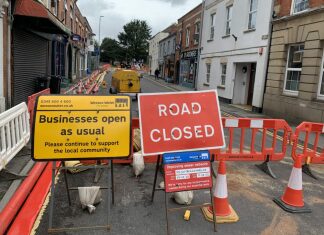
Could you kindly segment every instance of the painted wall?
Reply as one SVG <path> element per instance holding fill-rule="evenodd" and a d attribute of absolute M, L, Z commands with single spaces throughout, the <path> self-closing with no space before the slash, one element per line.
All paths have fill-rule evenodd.
<path fill-rule="evenodd" d="M 168 36 L 168 33 L 160 32 L 154 36 L 149 42 L 149 52 L 150 66 L 151 74 L 154 74 L 155 69 L 159 68 L 158 67 L 159 51 L 159 42 Z"/>

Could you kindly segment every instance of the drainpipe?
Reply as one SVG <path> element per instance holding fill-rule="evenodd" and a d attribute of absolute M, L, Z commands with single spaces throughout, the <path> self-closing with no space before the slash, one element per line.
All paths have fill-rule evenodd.
<path fill-rule="evenodd" d="M 5 86 L 2 84 L 4 84 L 4 80 L 3 61 L 3 51 L 4 47 L 3 36 L 3 17 L 5 13 L 4 9 L 2 8 L 10 6 L 9 5 L 9 2 L 5 0 L 1 0 L 0 3 L 0 61 L 1 59 L 0 66 L 0 86 L 1 84 L 0 93 L 0 112 L 5 111 L 1 109 L 5 108 L 4 107 L 4 99 L 3 94 L 4 96 L 4 90 L 3 90 Z"/>
<path fill-rule="evenodd" d="M 268 29 L 269 34 L 269 38 L 267 48 L 268 55 L 267 60 L 266 74 L 265 77 L 264 88 L 262 100 L 262 105 L 261 112 L 263 112 L 264 97 L 265 95 L 266 90 L 266 86 L 268 79 L 268 74 L 270 59 L 270 49 L 272 42 L 273 25 L 272 21 L 273 19 L 274 5 L 274 1 L 276 0 L 272 0 L 271 7 L 272 11 L 271 18 L 269 22 L 269 31 Z"/>
<path fill-rule="evenodd" d="M 202 37 L 203 25 L 203 21 L 205 5 L 205 0 L 202 0 L 202 7 L 200 23 L 199 41 L 198 48 L 197 62 L 197 66 L 195 78 L 195 83 L 194 87 L 196 87 L 193 89 L 198 90 L 197 84 L 198 82 L 198 78 L 200 61 L 201 47 Z"/>
<path fill-rule="evenodd" d="M 11 36 L 13 20 L 13 17 L 11 13 L 12 6 L 11 2 L 9 2 L 8 11 L 8 19 L 7 17 L 8 22 L 7 35 L 8 35 L 7 48 L 7 89 L 7 96 L 6 98 L 7 104 L 6 108 L 9 109 L 11 106 L 11 83 L 11 71 L 12 66 L 11 59 Z"/>

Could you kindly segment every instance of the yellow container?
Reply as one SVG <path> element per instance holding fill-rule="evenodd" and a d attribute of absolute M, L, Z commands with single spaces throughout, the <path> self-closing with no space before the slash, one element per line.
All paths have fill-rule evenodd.
<path fill-rule="evenodd" d="M 184 216 L 184 220 L 189 221 L 190 217 L 190 212 L 191 214 L 190 210 L 186 210 Z"/>
<path fill-rule="evenodd" d="M 141 92 L 140 80 L 140 76 L 138 72 L 133 70 L 116 70 L 113 74 L 111 83 L 110 92 L 111 94 L 124 93 L 131 95 L 135 95 L 136 100 L 137 98 L 137 93 Z"/>

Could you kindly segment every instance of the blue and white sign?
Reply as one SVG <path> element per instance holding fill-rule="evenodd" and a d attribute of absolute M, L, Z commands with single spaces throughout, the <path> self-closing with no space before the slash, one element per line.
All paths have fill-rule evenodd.
<path fill-rule="evenodd" d="M 205 161 L 209 161 L 210 160 L 210 156 L 209 151 L 205 150 L 203 151 L 184 152 L 172 153 L 167 153 L 163 154 L 163 163 L 166 164 L 182 163 L 189 162 Z"/>

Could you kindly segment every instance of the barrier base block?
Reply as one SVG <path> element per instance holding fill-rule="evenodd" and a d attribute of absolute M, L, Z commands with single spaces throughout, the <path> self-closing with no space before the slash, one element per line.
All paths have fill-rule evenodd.
<path fill-rule="evenodd" d="M 309 208 L 307 204 L 303 204 L 305 205 L 302 207 L 297 207 L 291 206 L 282 201 L 282 199 L 280 198 L 274 198 L 273 201 L 280 207 L 284 210 L 291 213 L 311 213 L 311 209 Z"/>
<path fill-rule="evenodd" d="M 237 214 L 234 209 L 233 209 L 231 205 L 229 205 L 231 213 L 229 215 L 225 216 L 216 216 L 216 223 L 234 223 L 238 221 L 239 219 L 238 215 Z M 202 207 L 201 209 L 204 216 L 207 221 L 213 222 L 213 213 L 207 208 L 209 208 L 207 205 L 206 207 Z"/>

